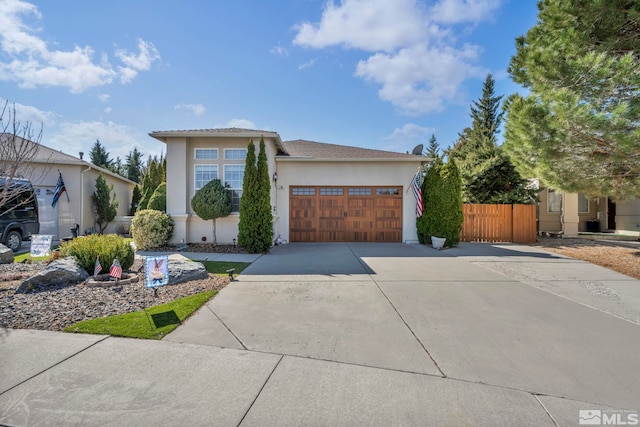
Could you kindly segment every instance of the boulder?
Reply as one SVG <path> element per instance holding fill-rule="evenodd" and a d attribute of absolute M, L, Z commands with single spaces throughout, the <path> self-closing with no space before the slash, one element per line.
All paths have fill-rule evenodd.
<path fill-rule="evenodd" d="M 200 280 L 208 278 L 208 273 L 202 263 L 196 262 L 177 260 L 170 260 L 168 265 L 169 275 L 169 285 L 195 280 Z"/>
<path fill-rule="evenodd" d="M 23 293 L 37 286 L 40 287 L 58 285 L 69 285 L 71 286 L 86 280 L 89 276 L 85 270 L 78 264 L 74 257 L 66 257 L 68 258 L 59 259 L 52 262 L 45 268 L 33 276 L 27 279 L 17 288 L 16 293 Z"/>
<path fill-rule="evenodd" d="M 8 264 L 13 263 L 14 259 L 14 255 L 12 250 L 4 245 L 0 243 L 0 264 Z"/>

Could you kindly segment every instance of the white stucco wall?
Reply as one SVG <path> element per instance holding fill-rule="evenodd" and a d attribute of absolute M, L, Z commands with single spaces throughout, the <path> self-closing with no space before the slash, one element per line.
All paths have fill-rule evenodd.
<path fill-rule="evenodd" d="M 280 237 L 289 242 L 289 186 L 318 185 L 363 186 L 398 186 L 402 187 L 403 205 L 402 215 L 403 221 L 402 241 L 408 243 L 418 242 L 415 211 L 416 201 L 409 185 L 420 165 L 420 159 L 413 161 L 343 161 L 329 162 L 307 161 L 294 161 L 277 159 L 277 167 L 278 175 L 276 207 L 279 215 L 278 228 Z"/>

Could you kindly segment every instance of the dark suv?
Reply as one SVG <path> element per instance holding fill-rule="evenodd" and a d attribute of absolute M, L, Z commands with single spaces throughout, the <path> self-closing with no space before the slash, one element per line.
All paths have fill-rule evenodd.
<path fill-rule="evenodd" d="M 16 179 L 9 180 L 8 178 L 0 177 L 0 200 L 6 200 L 0 204 L 0 241 L 15 252 L 19 250 L 23 240 L 29 240 L 32 234 L 38 234 L 39 230 L 39 221 L 37 200 L 32 185 L 28 180 Z M 9 185 L 6 184 L 10 181 Z"/>

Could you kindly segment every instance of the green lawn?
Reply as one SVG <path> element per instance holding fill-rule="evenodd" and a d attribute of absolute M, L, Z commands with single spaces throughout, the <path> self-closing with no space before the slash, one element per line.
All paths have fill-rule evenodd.
<path fill-rule="evenodd" d="M 82 321 L 67 327 L 63 331 L 72 332 L 98 334 L 147 339 L 161 339 L 173 330 L 190 315 L 209 300 L 217 292 L 213 290 L 186 297 L 161 305 L 130 313 L 102 318 Z"/>
<path fill-rule="evenodd" d="M 204 262 L 205 267 L 209 273 L 220 274 L 228 275 L 227 270 L 235 267 L 235 275 L 239 274 L 247 267 L 252 263 L 238 262 L 212 261 Z"/>

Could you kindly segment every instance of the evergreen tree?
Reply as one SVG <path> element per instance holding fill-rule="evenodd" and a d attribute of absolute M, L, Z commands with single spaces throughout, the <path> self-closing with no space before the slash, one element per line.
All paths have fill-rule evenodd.
<path fill-rule="evenodd" d="M 156 189 L 149 200 L 147 208 L 149 209 L 158 210 L 166 213 L 166 183 L 162 182 Z"/>
<path fill-rule="evenodd" d="M 471 110 L 472 126 L 464 129 L 459 135 L 459 139 L 450 152 L 451 156 L 460 166 L 463 185 L 463 200 L 467 203 L 532 203 L 532 191 L 526 189 L 527 183 L 518 173 L 508 157 L 497 143 L 497 137 L 502 120 L 502 114 L 499 110 L 502 96 L 495 96 L 494 89 L 494 79 L 489 73 L 483 85 L 482 97 L 472 103 Z"/>
<path fill-rule="evenodd" d="M 442 196 L 441 194 L 443 186 L 441 170 L 443 166 L 442 159 L 437 157 L 431 166 L 427 169 L 426 174 L 421 186 L 424 210 L 422 216 L 417 219 L 418 236 L 420 243 L 427 244 L 431 244 L 431 237 L 437 229 L 437 225 L 441 218 L 442 214 L 439 210 L 442 204 L 441 200 Z M 436 234 L 437 237 L 445 237 L 441 236 Z"/>
<path fill-rule="evenodd" d="M 118 204 L 115 193 L 111 194 L 113 190 L 113 185 L 108 185 L 102 174 L 96 180 L 96 189 L 92 196 L 92 199 L 96 216 L 96 222 L 99 228 L 99 232 L 101 235 L 109 222 L 113 221 L 117 213 Z"/>
<path fill-rule="evenodd" d="M 142 185 L 142 197 L 139 204 L 139 210 L 147 209 L 150 198 L 162 182 L 166 182 L 166 175 L 165 170 L 166 164 L 164 160 L 153 159 L 149 164 L 144 175 Z"/>
<path fill-rule="evenodd" d="M 260 138 L 260 151 L 258 155 L 257 168 L 257 205 L 256 209 L 257 221 L 257 236 L 256 240 L 258 244 L 253 252 L 264 252 L 269 250 L 273 241 L 273 219 L 271 205 L 271 183 L 269 175 L 265 143 L 263 137 Z"/>
<path fill-rule="evenodd" d="M 545 0 L 538 3 L 538 21 L 527 33 L 516 40 L 517 53 L 511 60 L 509 71 L 514 81 L 529 89 L 529 96 L 511 95 L 506 104 L 505 148 L 521 172 L 529 176 L 539 178 L 547 185 L 560 190 L 585 193 L 594 196 L 611 196 L 619 200 L 640 197 L 640 120 L 640 2 L 633 0 Z"/>
<path fill-rule="evenodd" d="M 257 212 L 256 207 L 258 202 L 257 197 L 257 168 L 254 141 L 250 141 L 248 147 L 245 163 L 245 168 L 243 180 L 243 192 L 240 200 L 238 234 L 238 245 L 250 252 L 250 248 L 257 246 L 256 237 L 257 231 L 256 222 Z"/>
<path fill-rule="evenodd" d="M 429 158 L 434 159 L 439 156 L 440 147 L 436 139 L 435 134 L 432 134 L 432 135 L 429 140 L 429 145 L 427 146 L 426 155 Z"/>
<path fill-rule="evenodd" d="M 219 179 L 214 179 L 197 191 L 191 201 L 191 207 L 198 216 L 204 220 L 213 220 L 213 244 L 217 246 L 216 225 L 217 218 L 228 216 L 231 212 L 232 208 L 232 203 L 230 191 L 224 187 Z"/>
<path fill-rule="evenodd" d="M 134 216 L 138 208 L 142 195 L 141 190 L 139 185 L 135 185 L 133 190 L 131 206 L 129 212 L 129 216 Z"/>
<path fill-rule="evenodd" d="M 103 168 L 108 170 L 112 170 L 113 164 L 113 160 L 109 158 L 109 154 L 106 150 L 106 148 L 102 145 L 98 139 L 97 139 L 91 149 L 89 154 L 91 163 L 95 165 Z"/>
<path fill-rule="evenodd" d="M 142 161 L 142 153 L 135 148 L 125 157 L 125 177 L 130 180 L 139 184 L 142 173 L 143 168 Z"/>

